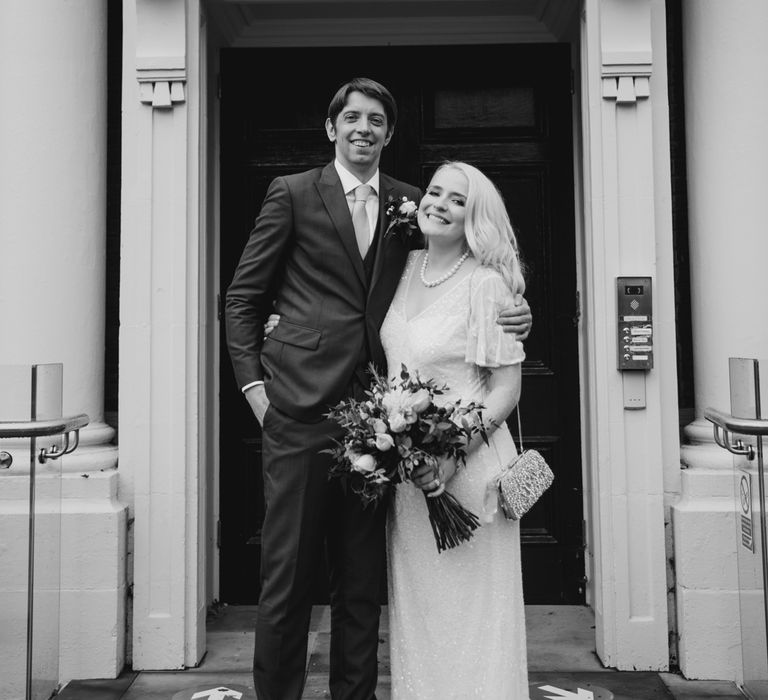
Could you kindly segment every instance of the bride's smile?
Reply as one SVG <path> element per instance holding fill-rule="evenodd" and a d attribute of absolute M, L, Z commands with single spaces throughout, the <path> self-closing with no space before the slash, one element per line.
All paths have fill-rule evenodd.
<path fill-rule="evenodd" d="M 419 227 L 426 237 L 434 256 L 436 246 L 446 249 L 446 252 L 463 247 L 468 187 L 467 178 L 461 172 L 451 169 L 446 169 L 436 174 L 429 186 L 420 204 L 418 215 Z"/>

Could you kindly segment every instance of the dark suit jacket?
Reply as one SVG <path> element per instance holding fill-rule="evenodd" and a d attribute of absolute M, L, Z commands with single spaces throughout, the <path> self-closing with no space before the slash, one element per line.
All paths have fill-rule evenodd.
<path fill-rule="evenodd" d="M 422 193 L 416 188 L 380 173 L 379 215 L 374 266 L 369 281 L 359 254 L 348 204 L 333 162 L 324 167 L 275 179 L 270 186 L 226 295 L 226 323 L 229 351 L 238 383 L 241 387 L 255 380 L 263 380 L 270 403 L 293 419 L 309 422 L 319 421 L 328 408 L 344 398 L 361 359 L 370 358 L 382 371 L 387 367 L 378 332 L 401 276 L 409 250 L 422 245 L 419 234 L 405 239 L 398 235 L 383 236 L 388 222 L 385 212 L 389 195 L 399 199 L 404 196 L 418 203 Z M 273 308 L 281 317 L 278 327 L 263 341 L 263 325 Z"/>

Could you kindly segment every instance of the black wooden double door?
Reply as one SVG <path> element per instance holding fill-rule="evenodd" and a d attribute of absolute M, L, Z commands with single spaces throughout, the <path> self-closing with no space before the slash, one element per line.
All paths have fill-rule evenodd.
<path fill-rule="evenodd" d="M 424 188 L 436 166 L 445 159 L 459 159 L 475 164 L 491 176 L 501 190 L 517 233 L 527 273 L 526 297 L 534 313 L 534 329 L 525 344 L 521 413 L 525 445 L 542 451 L 556 475 L 554 486 L 521 522 L 524 593 L 528 604 L 572 604 L 584 602 L 584 564 L 577 327 L 578 315 L 575 254 L 571 74 L 569 46 L 558 44 L 539 45 L 461 46 L 223 50 L 221 59 L 221 288 L 222 299 L 271 178 L 325 164 L 334 156 L 323 127 L 330 96 L 354 73 L 373 77 L 389 87 L 398 101 L 399 115 L 394 138 L 382 155 L 382 171 Z M 222 603 L 251 604 L 257 602 L 261 523 L 263 518 L 259 429 L 233 378 L 222 327 L 221 374 L 220 574 Z M 318 572 L 317 603 L 324 602 L 323 572 Z M 516 434 L 516 419 L 512 415 L 509 426 Z"/>

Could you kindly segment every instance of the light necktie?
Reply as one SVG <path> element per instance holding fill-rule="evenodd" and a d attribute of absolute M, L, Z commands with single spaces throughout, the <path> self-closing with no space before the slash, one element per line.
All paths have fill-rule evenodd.
<path fill-rule="evenodd" d="M 373 188 L 369 185 L 358 185 L 354 191 L 354 202 L 352 208 L 352 220 L 361 257 L 365 258 L 369 245 L 370 233 L 370 229 L 366 207 L 367 200 L 371 193 Z"/>

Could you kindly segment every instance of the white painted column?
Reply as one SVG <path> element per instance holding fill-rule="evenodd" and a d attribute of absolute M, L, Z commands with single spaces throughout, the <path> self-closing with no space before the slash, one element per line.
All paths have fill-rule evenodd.
<path fill-rule="evenodd" d="M 134 669 L 171 669 L 198 664 L 205 650 L 205 608 L 204 543 L 205 465 L 198 455 L 208 439 L 200 418 L 200 303 L 199 151 L 199 85 L 200 7 L 195 0 L 123 0 L 123 111 L 121 307 L 119 410 L 121 450 L 121 493 L 130 501 L 133 517 L 133 564 L 132 665 Z"/>
<path fill-rule="evenodd" d="M 53 3 L 42 0 L 4 0 L 0 5 L 0 92 L 3 102 L 0 123 L 0 364 L 63 363 L 63 410 L 65 414 L 87 413 L 91 419 L 74 454 L 62 459 L 62 568 L 61 679 L 114 675 L 121 670 L 124 658 L 124 610 L 126 591 L 122 562 L 125 542 L 125 509 L 116 501 L 118 451 L 113 442 L 115 431 L 103 422 L 105 294 L 106 124 L 106 60 L 107 0 L 75 0 Z M 7 496 L 12 489 L 21 494 L 25 460 L 15 459 L 14 468 L 0 474 L 6 512 L 13 506 Z M 3 446 L 22 456 L 27 448 L 22 443 Z"/>
<path fill-rule="evenodd" d="M 0 257 L 1 364 L 64 363 L 64 413 L 88 413 L 91 424 L 82 432 L 80 449 L 67 461 L 69 472 L 116 466 L 117 450 L 108 445 L 115 433 L 103 421 L 104 369 L 106 158 L 106 1 L 80 0 L 52 4 L 43 0 L 9 0 L 0 6 L 0 49 L 4 58 L 0 66 L 0 82 L 5 105 L 0 114 L 0 227 L 3 248 Z"/>
<path fill-rule="evenodd" d="M 590 520 L 591 589 L 596 618 L 596 649 L 604 665 L 624 670 L 663 670 L 669 666 L 665 563 L 664 466 L 680 454 L 674 417 L 676 413 L 676 383 L 671 229 L 669 151 L 665 59 L 664 3 L 656 0 L 586 0 L 582 20 L 582 111 L 585 224 L 584 256 L 583 381 L 585 388 L 585 489 Z M 617 368 L 617 276 L 651 276 L 653 285 L 654 367 L 648 371 L 619 372 Z M 643 408 L 627 402 L 629 396 L 643 396 Z"/>
<path fill-rule="evenodd" d="M 723 3 L 716 0 L 685 0 L 683 4 L 684 64 L 692 312 L 696 419 L 684 429 L 687 442 L 682 448 L 682 498 L 675 511 L 678 618 L 681 669 L 688 678 L 738 678 L 740 664 L 734 508 L 731 455 L 714 444 L 711 424 L 702 417 L 704 409 L 711 406 L 729 412 L 728 357 L 768 358 L 768 326 L 764 309 L 768 295 L 768 144 L 765 132 L 765 116 L 768 111 L 768 92 L 760 87 L 765 81 L 768 51 L 763 31 L 768 24 L 768 4 L 760 0 Z"/>

